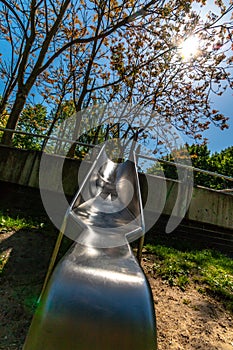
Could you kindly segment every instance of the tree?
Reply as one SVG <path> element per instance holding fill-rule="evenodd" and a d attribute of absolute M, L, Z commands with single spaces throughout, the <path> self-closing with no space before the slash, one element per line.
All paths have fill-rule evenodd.
<path fill-rule="evenodd" d="M 196 168 L 208 171 L 212 171 L 215 172 L 216 170 L 215 168 L 210 166 L 210 155 L 211 153 L 206 144 L 201 145 L 197 144 L 194 144 L 187 147 L 190 155 L 193 167 Z M 194 172 L 194 182 L 196 185 L 200 185 L 206 187 L 212 187 L 212 184 L 214 185 L 213 187 L 215 187 L 216 178 L 214 178 L 210 175 L 201 173 L 202 172 Z"/>
<path fill-rule="evenodd" d="M 6 81 L 0 112 L 4 108 L 6 103 L 11 95 L 15 94 L 14 100 L 7 124 L 7 128 L 15 129 L 21 112 L 26 102 L 27 97 L 33 86 L 38 76 L 44 69 L 43 64 L 50 51 L 51 44 L 55 43 L 55 38 L 58 33 L 61 24 L 64 17 L 70 1 L 68 0 L 63 1 L 58 10 L 58 4 L 48 12 L 43 12 L 42 3 L 47 4 L 43 1 L 30 0 L 30 3 L 26 2 L 7 1 L 1 0 L 1 13 L 5 21 L 1 25 L 1 31 L 4 37 L 9 43 L 11 54 L 10 66 L 3 65 L 2 70 L 2 74 Z M 7 144 L 12 140 L 12 133 L 5 132 L 3 136 L 3 143 Z M 45 15 L 45 20 L 41 18 Z"/>
<path fill-rule="evenodd" d="M 45 107 L 40 104 L 34 105 L 29 105 L 25 107 L 20 116 L 19 123 L 18 121 L 17 129 L 21 130 L 27 133 L 38 135 L 45 135 L 49 122 L 47 115 L 47 111 Z M 27 135 L 15 134 L 13 142 L 13 146 L 20 148 L 40 150 L 43 142 L 43 138 L 34 137 L 33 135 Z"/>
<path fill-rule="evenodd" d="M 233 178 L 233 146 L 225 149 L 219 152 L 211 153 L 206 144 L 194 144 L 192 145 L 187 145 L 188 153 L 183 153 L 182 149 L 177 151 L 181 154 L 179 154 L 178 158 L 182 159 L 182 154 L 191 158 L 192 165 L 194 168 L 203 170 L 222 175 L 225 175 Z M 233 188 L 233 181 L 227 180 L 212 174 L 204 173 L 195 170 L 193 174 L 194 176 L 194 184 L 210 188 L 217 189 Z M 163 172 L 165 177 L 172 179 L 177 179 L 177 172 L 176 167 L 165 162 L 166 163 L 161 162 L 154 165 L 147 169 L 148 173 L 156 175 L 161 175 L 161 171 Z M 174 162 L 174 157 L 170 154 L 162 158 L 162 162 L 164 159 L 165 161 Z"/>
<path fill-rule="evenodd" d="M 95 47 L 98 40 L 102 40 L 113 32 L 129 23 L 132 19 L 138 17 L 156 2 L 153 0 L 144 5 L 140 5 L 140 1 L 136 1 L 133 5 L 128 6 L 125 0 L 121 7 L 114 3 L 107 6 L 108 1 L 89 1 L 88 5 L 82 1 L 79 2 L 68 0 L 59 1 L 35 0 L 28 1 L 2 0 L 0 2 L 1 7 L 0 12 L 3 18 L 0 28 L 3 39 L 9 43 L 9 48 L 11 51 L 11 58 L 9 66 L 4 60 L 1 69 L 2 75 L 6 82 L 4 90 L 0 112 L 3 111 L 9 98 L 13 96 L 12 107 L 7 124 L 7 128 L 15 128 L 28 96 L 38 77 L 49 68 L 60 55 L 72 46 L 84 45 L 93 42 Z M 6 144 L 11 142 L 11 133 L 5 131 L 2 142 Z M 76 14 L 74 31 L 71 32 L 69 19 L 74 13 Z M 87 10 L 92 14 L 92 26 L 88 23 Z M 119 16 L 113 18 L 115 5 Z M 81 22 L 78 15 L 80 11 L 83 16 L 83 21 Z M 95 17 L 97 13 L 97 26 L 95 26 Z M 99 12 L 101 12 L 101 24 L 99 18 Z"/>
<path fill-rule="evenodd" d="M 7 102 L 11 104 L 7 127 L 14 129 L 30 93 L 36 84 L 40 85 L 41 97 L 61 101 L 60 96 L 54 96 L 54 87 L 64 74 L 65 90 L 72 97 L 76 112 L 89 105 L 101 102 L 123 101 L 145 106 L 157 112 L 163 120 L 173 125 L 179 130 L 199 139 L 203 130 L 213 123 L 223 129 L 227 127 L 227 118 L 211 107 L 210 100 L 212 94 L 222 94 L 228 85 L 232 88 L 232 78 L 229 74 L 232 63 L 232 56 L 228 53 L 232 42 L 232 22 L 228 19 L 233 7 L 230 1 L 227 6 L 218 0 L 216 13 L 209 13 L 204 20 L 192 9 L 192 4 L 200 3 L 205 7 L 206 1 L 193 1 L 153 0 L 142 3 L 140 0 L 119 2 L 115 0 L 64 1 L 31 0 L 29 3 L 23 0 L 19 2 L 0 0 L 0 11 L 3 19 L 0 25 L 1 38 L 6 41 L 11 52 L 11 60 L 2 58 L 0 69 L 5 85 L 0 111 L 4 109 Z M 194 34 L 200 42 L 199 53 L 193 55 L 188 59 L 183 59 L 180 49 L 184 40 Z M 2 142 L 8 145 L 11 141 L 11 134 L 5 132 Z M 78 119 L 73 131 L 73 138 L 77 138 L 80 122 Z M 153 128 L 155 120 L 144 121 Z"/>
<path fill-rule="evenodd" d="M 222 174 L 227 176 L 233 178 L 233 146 L 225 149 L 220 152 L 215 152 L 215 153 L 211 155 L 209 162 L 210 166 L 210 169 L 220 174 Z M 228 188 L 233 188 L 233 183 L 232 181 L 228 181 L 220 178 L 216 178 L 214 184 L 215 188 L 221 189 Z"/>
<path fill-rule="evenodd" d="M 188 146 L 188 150 L 190 154 L 193 166 L 200 169 L 209 171 L 213 173 L 225 175 L 233 178 L 233 147 L 230 147 L 219 152 L 216 152 L 212 154 L 206 145 L 198 145 L 194 145 Z M 194 172 L 194 180 L 197 185 L 205 186 L 216 189 L 233 188 L 233 182 L 224 179 L 216 176 L 202 173 L 198 172 Z"/>
<path fill-rule="evenodd" d="M 6 109 L 4 109 L 1 115 L 0 122 L 0 126 L 1 128 L 5 128 L 7 123 L 7 121 L 9 117 L 9 116 Z M 0 137 L 1 137 L 3 133 L 1 130 L 0 133 Z M 1 98 L 0 96 L 0 100 L 1 102 Z"/>

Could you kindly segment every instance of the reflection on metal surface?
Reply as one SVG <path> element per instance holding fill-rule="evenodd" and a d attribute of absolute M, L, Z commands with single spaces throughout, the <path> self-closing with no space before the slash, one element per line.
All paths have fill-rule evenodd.
<path fill-rule="evenodd" d="M 49 274 L 26 340 L 23 350 L 94 350 L 153 350 L 157 349 L 156 338 L 155 316 L 151 291 L 147 280 L 131 250 L 129 242 L 143 235 L 144 231 L 144 224 L 139 185 L 135 164 L 130 161 L 120 164 L 108 160 L 104 148 L 100 153 L 74 199 L 67 213 L 63 227 L 64 232 L 72 234 L 76 241 L 70 249 L 58 264 L 51 275 Z M 51 260 L 53 265 L 55 257 Z M 50 266 L 50 272 L 54 266 Z"/>

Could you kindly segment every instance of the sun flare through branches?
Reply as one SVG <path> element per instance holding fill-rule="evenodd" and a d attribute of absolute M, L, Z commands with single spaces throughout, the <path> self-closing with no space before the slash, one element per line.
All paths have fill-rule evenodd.
<path fill-rule="evenodd" d="M 181 51 L 181 55 L 184 60 L 188 60 L 197 55 L 199 50 L 199 44 L 200 46 L 199 39 L 195 36 L 191 36 L 182 42 L 182 43 L 180 47 Z"/>

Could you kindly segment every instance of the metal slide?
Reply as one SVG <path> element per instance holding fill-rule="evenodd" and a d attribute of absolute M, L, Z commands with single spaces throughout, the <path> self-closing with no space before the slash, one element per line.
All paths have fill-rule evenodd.
<path fill-rule="evenodd" d="M 129 243 L 144 234 L 144 223 L 138 176 L 135 163 L 128 160 L 123 163 L 115 163 L 108 159 L 103 147 L 91 168 L 74 199 L 66 215 L 61 234 L 73 235 L 75 242 L 53 271 L 53 266 L 57 251 L 53 257 L 41 298 L 22 350 L 157 350 L 155 316 L 151 290 L 146 278 L 131 250 Z M 61 237 L 57 240 L 60 245 Z"/>

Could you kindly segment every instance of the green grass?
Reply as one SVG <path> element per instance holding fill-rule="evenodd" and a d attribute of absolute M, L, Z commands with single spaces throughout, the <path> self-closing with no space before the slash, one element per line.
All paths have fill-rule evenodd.
<path fill-rule="evenodd" d="M 232 311 L 233 311 L 233 260 L 223 254 L 216 251 L 207 249 L 201 250 L 192 250 L 182 251 L 177 248 L 169 247 L 160 244 L 158 245 L 147 244 L 145 247 L 149 253 L 154 254 L 154 260 L 153 269 L 156 275 L 160 276 L 172 286 L 177 286 L 183 290 L 185 290 L 186 286 L 194 282 L 199 292 L 207 292 L 212 295 L 221 300 L 226 307 Z"/>
<path fill-rule="evenodd" d="M 37 219 L 33 219 L 29 217 L 17 216 L 16 217 L 3 213 L 5 212 L 0 211 L 0 232 L 5 231 L 13 230 L 17 231 L 21 229 L 30 228 L 43 228 L 44 224 L 44 223 Z"/>

